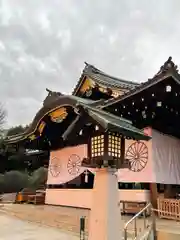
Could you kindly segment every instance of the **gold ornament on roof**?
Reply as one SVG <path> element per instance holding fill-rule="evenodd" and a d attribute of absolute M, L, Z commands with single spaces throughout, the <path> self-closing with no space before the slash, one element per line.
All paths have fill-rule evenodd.
<path fill-rule="evenodd" d="M 51 117 L 51 121 L 58 123 L 62 122 L 67 116 L 68 115 L 67 111 L 65 107 L 61 107 L 63 108 L 60 108 L 50 113 L 49 116 Z"/>
<path fill-rule="evenodd" d="M 35 134 L 31 134 L 33 135 L 29 136 L 29 139 L 32 141 L 36 139 L 36 135 Z"/>
<path fill-rule="evenodd" d="M 94 87 L 95 84 L 93 80 L 89 78 L 86 78 L 86 79 L 80 89 L 80 92 L 84 93 L 85 92 Z"/>
<path fill-rule="evenodd" d="M 44 121 L 42 121 L 39 126 L 38 129 L 38 130 L 41 135 L 43 131 L 46 124 Z"/>

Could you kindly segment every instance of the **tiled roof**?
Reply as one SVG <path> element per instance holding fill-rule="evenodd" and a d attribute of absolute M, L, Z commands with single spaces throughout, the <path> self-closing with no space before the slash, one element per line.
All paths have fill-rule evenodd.
<path fill-rule="evenodd" d="M 100 107 L 100 108 L 104 108 L 114 104 L 118 102 L 136 94 L 154 85 L 159 82 L 164 81 L 162 80 L 169 78 L 167 77 L 172 77 L 179 85 L 180 83 L 180 75 L 178 72 L 177 65 L 174 64 L 171 57 L 168 58 L 168 59 L 160 69 L 158 73 L 152 78 L 145 82 L 140 84 L 140 85 L 124 94 L 116 98 L 112 98 L 104 101 Z"/>
<path fill-rule="evenodd" d="M 62 95 L 55 93 L 57 92 L 52 92 L 52 94 L 48 96 L 48 101 L 44 105 L 37 113 L 33 121 L 30 125 L 28 129 L 24 132 L 23 133 L 10 136 L 8 136 L 5 140 L 6 143 L 13 143 L 18 142 L 25 139 L 27 137 L 31 135 L 35 130 L 40 120 L 41 119 L 49 112 L 54 109 L 60 107 L 62 104 L 67 103 L 71 105 L 82 104 L 88 105 L 90 106 L 97 107 L 101 105 L 103 101 L 104 100 L 99 100 L 95 101 L 88 99 L 84 99 L 76 96 L 70 95 Z"/>
<path fill-rule="evenodd" d="M 36 129 L 41 119 L 47 114 L 54 109 L 61 106 L 68 105 L 76 107 L 80 106 L 84 108 L 88 112 L 89 116 L 102 125 L 105 129 L 112 130 L 119 132 L 124 135 L 132 138 L 146 140 L 147 138 L 142 131 L 134 127 L 131 122 L 125 119 L 121 118 L 109 113 L 99 109 L 98 107 L 102 105 L 102 100 L 98 101 L 94 101 L 86 99 L 81 98 L 76 96 L 69 96 L 61 95 L 57 97 L 52 101 L 53 102 L 49 101 L 49 104 L 44 105 L 39 111 L 36 115 L 32 123 L 28 129 L 23 133 L 18 135 L 11 136 L 6 139 L 6 143 L 13 143 L 21 141 L 25 139 L 31 135 Z"/>
<path fill-rule="evenodd" d="M 93 80 L 98 84 L 101 84 L 106 86 L 110 88 L 112 87 L 117 88 L 121 88 L 129 90 L 133 89 L 140 85 L 139 83 L 125 80 L 111 76 L 107 74 L 93 66 L 89 64 L 85 63 L 86 65 L 84 69 L 80 79 L 77 84 L 73 92 L 75 95 L 79 88 L 82 83 L 84 76 L 89 77 Z"/>

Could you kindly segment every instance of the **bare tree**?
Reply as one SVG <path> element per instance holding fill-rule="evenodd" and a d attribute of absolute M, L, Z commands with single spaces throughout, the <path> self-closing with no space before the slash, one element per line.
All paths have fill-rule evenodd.
<path fill-rule="evenodd" d="M 7 115 L 5 110 L 2 104 L 0 104 L 0 135 L 2 135 L 4 124 L 6 119 L 6 115 Z"/>

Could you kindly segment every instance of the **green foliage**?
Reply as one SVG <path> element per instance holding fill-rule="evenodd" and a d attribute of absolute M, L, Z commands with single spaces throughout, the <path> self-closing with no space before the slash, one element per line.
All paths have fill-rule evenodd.
<path fill-rule="evenodd" d="M 29 186 L 34 189 L 37 189 L 38 188 L 46 185 L 48 171 L 47 168 L 41 167 L 39 169 L 35 170 L 30 178 L 29 182 Z"/>
<path fill-rule="evenodd" d="M 28 127 L 28 126 L 23 127 L 22 125 L 18 125 L 20 126 L 16 126 L 9 129 L 7 133 L 7 136 L 10 136 L 18 134 L 25 132 Z"/>
<path fill-rule="evenodd" d="M 29 176 L 27 172 L 14 171 L 14 170 L 7 172 L 3 175 L 4 174 L 0 174 L 0 193 L 11 193 L 18 192 L 25 188 L 28 188 L 36 190 L 37 189 L 43 186 L 45 186 L 47 179 L 47 174 L 48 170 L 45 168 L 42 167 L 36 170 L 35 170 L 31 176 Z"/>
<path fill-rule="evenodd" d="M 19 153 L 19 152 L 15 154 L 8 157 L 8 167 L 9 165 L 8 170 L 10 170 L 8 171 L 17 169 L 23 171 L 26 167 L 25 161 L 26 161 L 27 156 L 22 153 Z"/>
<path fill-rule="evenodd" d="M 14 192 L 18 192 L 22 190 L 24 188 L 28 186 L 29 181 L 29 177 L 27 173 L 16 171 L 9 171 L 4 174 L 4 184 L 3 181 L 3 176 L 2 178 L 3 192 L 9 193 Z"/>

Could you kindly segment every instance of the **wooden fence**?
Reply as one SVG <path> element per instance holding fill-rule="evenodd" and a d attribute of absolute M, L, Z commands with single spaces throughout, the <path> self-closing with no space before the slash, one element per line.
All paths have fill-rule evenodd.
<path fill-rule="evenodd" d="M 172 199 L 162 198 L 158 198 L 157 202 L 158 204 L 158 215 L 160 218 L 164 218 L 168 219 L 179 220 L 180 222 L 180 200 Z"/>

